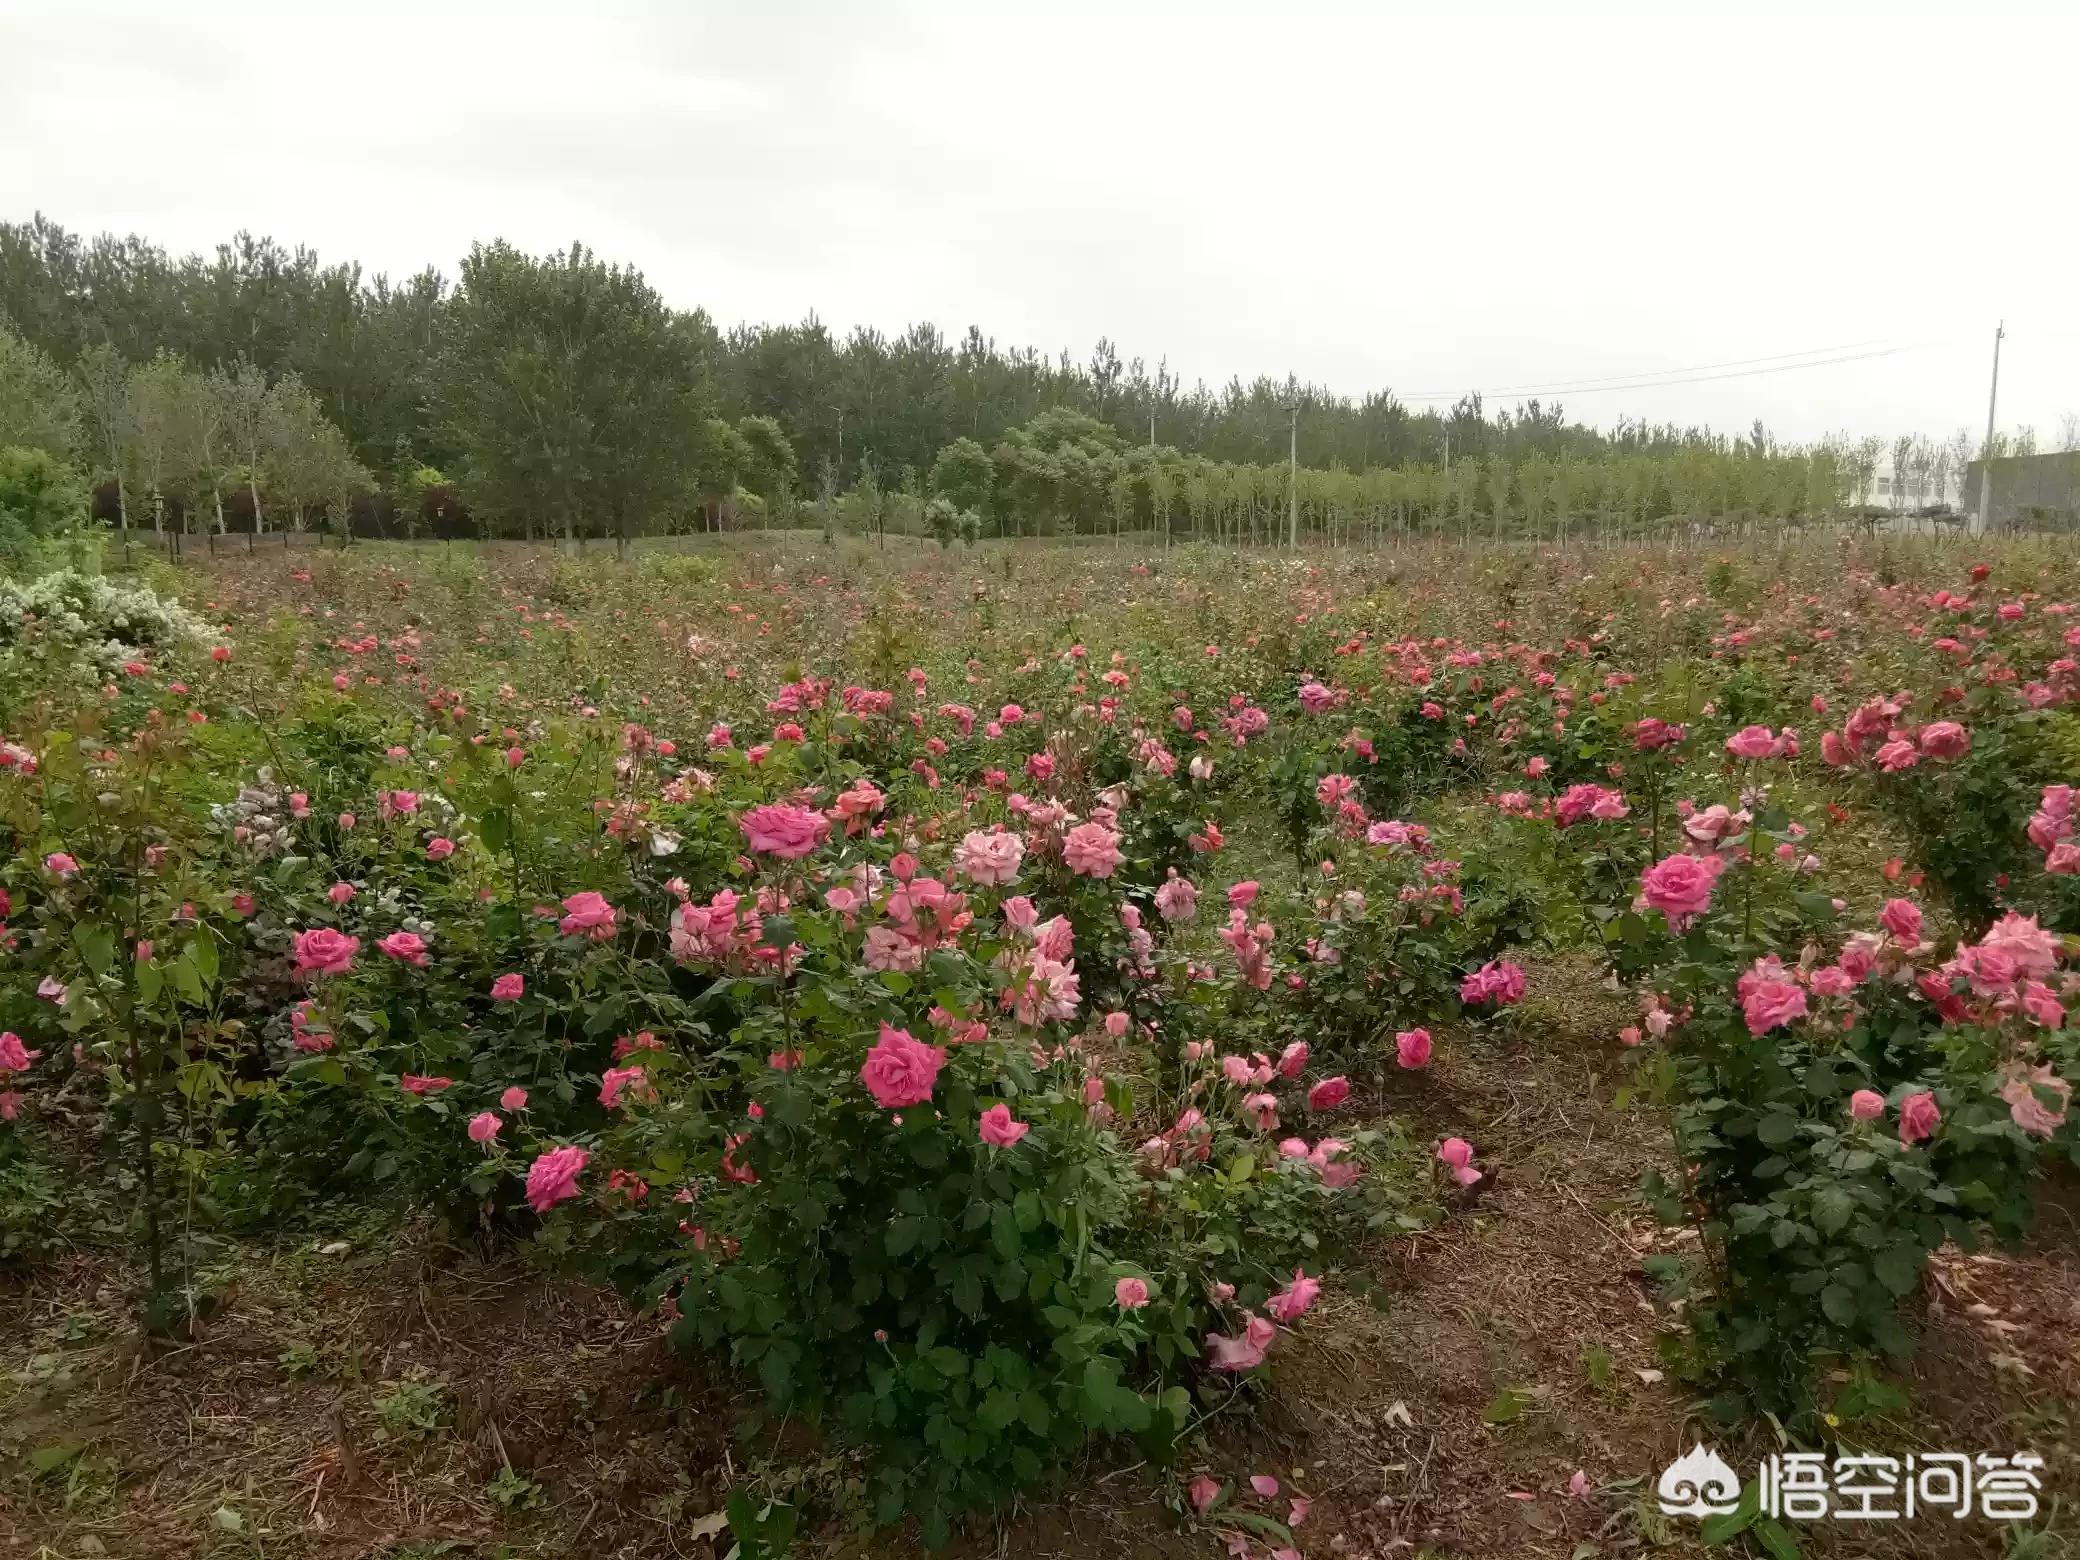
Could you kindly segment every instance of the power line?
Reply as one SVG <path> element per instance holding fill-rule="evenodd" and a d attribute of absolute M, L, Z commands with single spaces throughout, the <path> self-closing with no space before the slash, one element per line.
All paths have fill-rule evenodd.
<path fill-rule="evenodd" d="M 1455 391 L 1397 394 L 1395 398 L 1405 402 L 1454 401 L 1467 394 L 1494 396 L 1541 394 L 1575 395 L 1658 388 L 1777 373 L 1870 360 L 1926 349 L 1932 343 L 1918 343 L 1814 358 L 1798 362 L 1776 362 L 1770 359 L 1748 360 L 1775 365 L 1758 367 L 1728 367 L 1728 372 L 1704 372 L 1710 365 L 1661 372 L 1675 377 L 1620 376 L 1607 380 L 1586 380 L 1511 387 L 1475 388 Z"/>
<path fill-rule="evenodd" d="M 1479 393 L 1501 395 L 1606 384 L 1621 380 L 1639 380 L 1775 363 L 1830 354 L 1857 352 L 1886 345 L 1883 341 L 1871 340 L 1825 347 L 1700 365 L 1562 380 L 1544 380 L 1534 383 L 1495 387 Z M 1457 392 L 1415 392 L 1413 398 L 1429 399 Z"/>

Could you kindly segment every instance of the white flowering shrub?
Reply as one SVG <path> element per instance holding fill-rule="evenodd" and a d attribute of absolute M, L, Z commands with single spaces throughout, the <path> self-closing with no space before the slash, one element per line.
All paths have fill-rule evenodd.
<path fill-rule="evenodd" d="M 119 585 L 104 577 L 67 569 L 26 581 L 0 578 L 0 657 L 34 653 L 44 659 L 78 657 L 109 675 L 143 650 L 167 649 L 210 638 L 210 628 L 188 610 L 141 585 Z"/>

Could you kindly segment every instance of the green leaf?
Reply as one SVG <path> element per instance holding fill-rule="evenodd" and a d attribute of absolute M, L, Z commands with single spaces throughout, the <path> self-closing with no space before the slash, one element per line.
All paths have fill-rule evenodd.
<path fill-rule="evenodd" d="M 1773 1560 L 1802 1560 L 1802 1552 L 1794 1537 L 1774 1518 L 1763 1518 L 1756 1523 L 1753 1529 L 1754 1536 Z"/>
<path fill-rule="evenodd" d="M 1532 1399 L 1514 1387 L 1505 1386 L 1499 1390 L 1482 1415 L 1486 1423 L 1498 1425 L 1512 1423 L 1519 1419 L 1530 1405 Z"/>
<path fill-rule="evenodd" d="M 906 1215 L 892 1220 L 884 1236 L 884 1248 L 890 1256 L 903 1256 L 917 1245 L 922 1233 L 923 1222 L 919 1217 Z"/>
<path fill-rule="evenodd" d="M 71 940 L 84 962 L 98 975 L 108 973 L 113 963 L 113 937 L 107 929 L 97 924 L 76 922 L 72 930 Z"/>
<path fill-rule="evenodd" d="M 206 987 L 214 984 L 219 972 L 219 956 L 214 935 L 205 926 L 190 944 L 188 950 L 193 959 L 198 973 Z"/>
<path fill-rule="evenodd" d="M 1761 1508 L 1761 1487 L 1759 1481 L 1752 1480 L 1743 1488 L 1739 1504 L 1734 1511 L 1706 1518 L 1699 1528 L 1700 1541 L 1709 1546 L 1724 1545 L 1754 1524 L 1759 1516 Z"/>
<path fill-rule="evenodd" d="M 1854 1210 L 1854 1202 L 1849 1193 L 1839 1185 L 1829 1185 L 1821 1190 L 1814 1199 L 1813 1212 L 1815 1225 L 1824 1233 L 1832 1235 L 1840 1232 L 1847 1224 Z"/>
<path fill-rule="evenodd" d="M 511 838 L 512 816 L 506 807 L 493 807 L 486 810 L 479 819 L 479 835 L 486 849 L 494 855 L 501 855 L 506 852 Z"/>
<path fill-rule="evenodd" d="M 63 1442 L 51 1444 L 36 1448 L 30 1453 L 29 1460 L 32 1469 L 38 1473 L 51 1473 L 63 1467 L 79 1455 L 84 1447 L 79 1443 Z"/>
<path fill-rule="evenodd" d="M 1797 1132 L 1797 1118 L 1787 1113 L 1773 1112 L 1762 1119 L 1756 1130 L 1757 1139 L 1766 1146 L 1780 1147 L 1792 1141 Z"/>
<path fill-rule="evenodd" d="M 1918 1287 L 1922 1271 L 1924 1255 L 1920 1248 L 1910 1243 L 1902 1242 L 1889 1247 L 1874 1259 L 1872 1266 L 1877 1279 L 1895 1296 L 1904 1297 Z"/>
<path fill-rule="evenodd" d="M 1829 1284 L 1822 1289 L 1820 1297 L 1822 1309 L 1826 1316 L 1838 1326 L 1847 1327 L 1853 1326 L 1857 1319 L 1858 1309 L 1854 1293 L 1849 1289 L 1839 1284 Z"/>

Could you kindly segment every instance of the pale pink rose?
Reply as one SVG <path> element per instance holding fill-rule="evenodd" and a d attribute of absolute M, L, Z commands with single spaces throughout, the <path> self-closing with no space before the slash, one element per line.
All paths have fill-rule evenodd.
<path fill-rule="evenodd" d="M 1869 1089 L 1859 1089 L 1852 1094 L 1849 1107 L 1851 1118 L 1862 1123 L 1880 1119 L 1885 1115 L 1886 1103 L 1883 1096 Z"/>
<path fill-rule="evenodd" d="M 513 1112 L 525 1111 L 528 1103 L 528 1093 L 524 1088 L 517 1086 L 510 1086 L 500 1095 L 500 1104 L 503 1109 Z"/>
<path fill-rule="evenodd" d="M 1124 1277 L 1115 1282 L 1115 1303 L 1123 1310 L 1135 1310 L 1145 1307 L 1149 1300 L 1149 1290 L 1145 1281 L 1138 1277 Z"/>
<path fill-rule="evenodd" d="M 882 1023 L 878 1043 L 870 1049 L 859 1075 L 879 1106 L 889 1109 L 925 1103 L 931 1098 L 939 1071 L 945 1060 L 945 1050 L 919 1042 L 906 1031 Z"/>
<path fill-rule="evenodd" d="M 1109 878 L 1126 859 L 1119 848 L 1119 834 L 1101 824 L 1091 820 L 1069 830 L 1063 841 L 1064 859 L 1073 874 L 1100 879 Z"/>
<path fill-rule="evenodd" d="M 2010 1106 L 2012 1119 L 2025 1132 L 2048 1139 L 2065 1123 L 2072 1090 L 2069 1083 L 2055 1074 L 2049 1064 L 2026 1070 L 2017 1067 L 2007 1079 L 2000 1095 Z M 2046 1105 L 2040 1097 L 2040 1092 L 2052 1095 L 2056 1101 L 2056 1109 Z"/>
<path fill-rule="evenodd" d="M 1397 1064 L 1404 1069 L 1415 1070 L 1426 1066 L 1431 1059 L 1433 1050 L 1432 1038 L 1427 1029 L 1419 1027 L 1408 1031 L 1396 1032 Z"/>
<path fill-rule="evenodd" d="M 1812 971 L 1810 978 L 1811 991 L 1817 996 L 1832 998 L 1848 996 L 1855 989 L 1856 983 L 1849 973 L 1837 966 L 1823 966 Z"/>
<path fill-rule="evenodd" d="M 2010 913 L 2001 917 L 1981 940 L 1981 947 L 2000 949 L 2010 957 L 2021 975 L 2042 980 L 2055 970 L 2058 958 L 2058 942 L 2054 936 L 2039 925 L 2034 917 Z"/>
<path fill-rule="evenodd" d="M 1116 1010 L 1106 1014 L 1103 1022 L 1106 1033 L 1114 1039 L 1125 1037 L 1131 1020 L 1126 1012 Z"/>
<path fill-rule="evenodd" d="M 1904 739 L 1894 739 L 1881 746 L 1874 756 L 1881 769 L 1888 773 L 1898 773 L 1914 767 L 1919 761 L 1920 755 L 1914 744 Z"/>
<path fill-rule="evenodd" d="M 1304 1071 L 1310 1056 L 1310 1047 L 1307 1041 L 1294 1041 L 1284 1048 L 1277 1063 L 1276 1071 L 1279 1076 L 1289 1080 L 1297 1079 Z"/>
<path fill-rule="evenodd" d="M 337 881 L 327 889 L 327 900 L 336 905 L 344 905 L 352 901 L 358 893 L 352 884 L 344 881 Z"/>
<path fill-rule="evenodd" d="M 60 879 L 68 879 L 77 874 L 79 867 L 75 858 L 66 852 L 50 852 L 44 859 L 45 868 Z"/>
<path fill-rule="evenodd" d="M 588 1150 L 575 1145 L 566 1145 L 544 1152 L 533 1161 L 526 1176 L 525 1191 L 527 1200 L 537 1215 L 545 1215 L 551 1207 L 576 1195 L 578 1178 L 591 1157 Z"/>
<path fill-rule="evenodd" d="M 445 837 L 436 837 L 428 843 L 426 850 L 427 858 L 433 861 L 443 861 L 453 855 L 456 849 L 455 842 Z"/>
<path fill-rule="evenodd" d="M 1195 918 L 1197 906 L 1197 890 L 1189 880 L 1179 876 L 1172 867 L 1165 882 L 1156 892 L 1155 901 L 1157 909 L 1165 921 L 1174 923 L 1189 922 Z"/>
<path fill-rule="evenodd" d="M 1755 969 L 1744 975 L 1739 983 L 1739 994 L 1746 1024 L 1751 1035 L 1759 1036 L 1805 1016 L 1808 1011 L 1806 992 L 1795 981 L 1781 978 L 1781 965 L 1771 968 L 1759 961 Z"/>
<path fill-rule="evenodd" d="M 1188 1498 L 1196 1514 L 1203 1517 L 1221 1496 L 1223 1487 L 1218 1481 L 1203 1475 L 1193 1479 L 1188 1489 Z"/>
<path fill-rule="evenodd" d="M 497 1137 L 503 1126 L 503 1120 L 494 1112 L 487 1110 L 473 1116 L 468 1123 L 467 1132 L 471 1141 L 481 1144 L 489 1144 Z"/>
<path fill-rule="evenodd" d="M 508 973 L 497 977 L 493 983 L 490 992 L 492 1000 L 500 1002 L 516 1001 L 524 995 L 525 983 L 522 975 L 515 973 Z"/>
<path fill-rule="evenodd" d="M 1015 880 L 1021 865 L 1025 847 L 1021 837 L 1011 832 L 977 830 L 964 835 L 955 852 L 956 868 L 969 880 L 983 886 L 1004 886 Z"/>
<path fill-rule="evenodd" d="M 978 1124 L 979 1136 L 984 1143 L 993 1147 L 1002 1148 L 1014 1145 L 1030 1132 L 1030 1124 L 1014 1120 L 1007 1105 L 1000 1102 L 981 1113 Z"/>

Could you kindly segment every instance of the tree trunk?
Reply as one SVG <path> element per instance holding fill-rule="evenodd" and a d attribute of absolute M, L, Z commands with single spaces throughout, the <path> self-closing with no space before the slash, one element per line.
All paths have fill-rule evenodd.
<path fill-rule="evenodd" d="M 265 529 L 260 500 L 257 489 L 257 482 L 249 475 L 249 492 L 252 500 L 254 520 L 254 530 L 256 534 L 264 534 Z"/>

